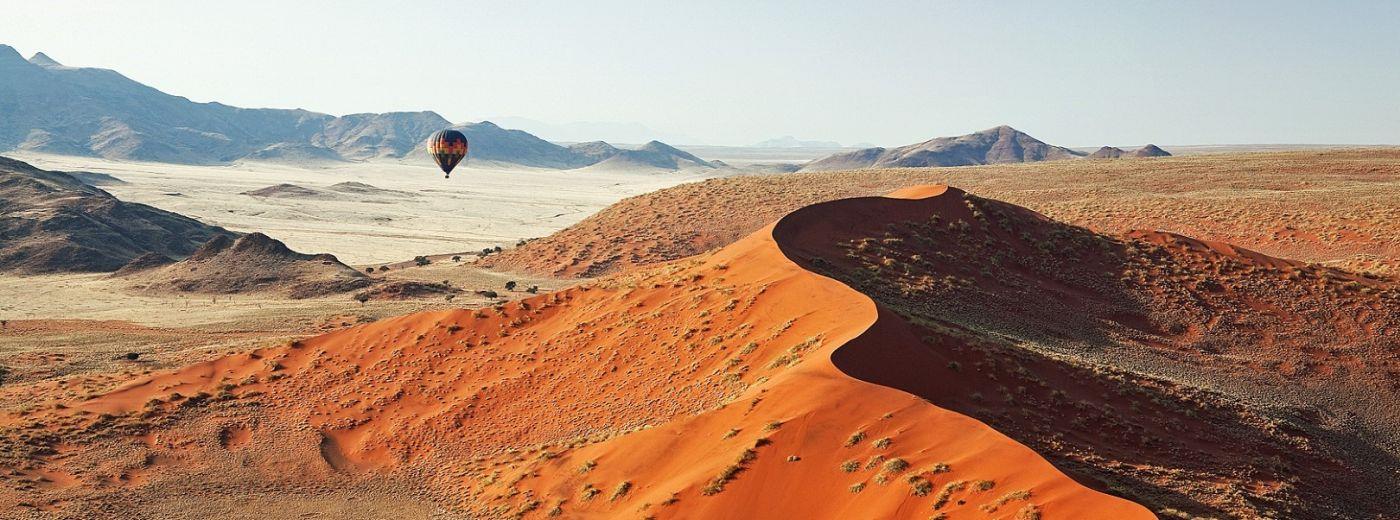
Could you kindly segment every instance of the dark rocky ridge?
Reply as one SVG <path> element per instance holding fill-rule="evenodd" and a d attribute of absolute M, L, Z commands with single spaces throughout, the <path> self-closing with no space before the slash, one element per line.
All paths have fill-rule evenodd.
<path fill-rule="evenodd" d="M 99 188 L 86 184 L 66 173 L 42 170 L 20 161 L 0 157 L 0 271 L 31 273 L 114 271 L 141 256 L 153 253 L 172 258 L 183 258 L 213 237 L 234 237 L 235 233 L 180 215 L 141 204 L 124 202 Z"/>
<path fill-rule="evenodd" d="M 333 254 L 306 254 L 295 252 L 281 242 L 261 233 L 252 233 L 235 239 L 224 236 L 214 237 L 183 261 L 141 270 L 131 277 L 132 283 L 143 288 L 215 294 L 230 294 L 266 291 L 284 293 L 293 298 L 313 297 L 359 289 L 370 286 L 373 282 L 368 276 L 340 262 Z M 134 268 L 123 271 L 138 271 Z"/>

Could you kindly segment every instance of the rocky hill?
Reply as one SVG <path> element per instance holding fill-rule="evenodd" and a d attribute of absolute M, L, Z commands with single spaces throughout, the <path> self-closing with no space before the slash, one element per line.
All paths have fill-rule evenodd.
<path fill-rule="evenodd" d="M 1117 159 L 1122 157 L 1126 153 L 1121 149 L 1116 147 L 1104 146 L 1098 150 L 1088 155 L 1087 158 L 1092 159 Z"/>
<path fill-rule="evenodd" d="M 971 134 L 954 137 L 942 137 L 919 143 L 891 149 L 871 148 L 836 154 L 812 162 L 803 167 L 801 171 L 825 171 L 876 168 L 894 168 L 944 166 L 961 166 L 1054 160 L 1075 158 L 1082 154 L 1069 149 L 1047 144 L 1009 126 L 1000 126 Z"/>
<path fill-rule="evenodd" d="M 1148 144 L 1132 153 L 1133 157 L 1163 157 L 1170 156 L 1173 155 L 1153 144 Z"/>
<path fill-rule="evenodd" d="M 331 254 L 302 254 L 291 250 L 281 242 L 260 233 L 253 233 L 234 239 L 224 236 L 214 237 L 184 260 L 161 266 L 149 259 L 141 259 L 140 264 L 123 268 L 120 273 L 132 285 L 142 289 L 221 294 L 260 292 L 277 292 L 296 298 L 312 297 L 360 289 L 371 285 L 373 280 L 364 274 L 340 262 Z"/>
<path fill-rule="evenodd" d="M 599 161 L 591 165 L 592 168 L 636 171 L 649 169 L 667 171 L 696 168 L 714 168 L 718 165 L 699 158 L 694 155 L 658 141 L 651 141 L 636 149 L 620 149 L 609 146 L 610 150 L 597 147 L 598 142 L 584 145 L 592 147 L 585 150 L 591 157 L 602 157 Z"/>
<path fill-rule="evenodd" d="M 25 273 L 113 271 L 143 255 L 154 254 L 181 259 L 212 238 L 236 236 L 232 232 L 179 215 L 142 204 L 124 202 L 102 190 L 65 173 L 41 170 L 23 162 L 0 157 L 0 270 Z"/>
<path fill-rule="evenodd" d="M 1090 159 L 1104 159 L 1137 158 L 1166 157 L 1173 155 L 1151 143 L 1141 148 L 1128 152 L 1117 147 L 1105 146 L 1087 156 Z"/>

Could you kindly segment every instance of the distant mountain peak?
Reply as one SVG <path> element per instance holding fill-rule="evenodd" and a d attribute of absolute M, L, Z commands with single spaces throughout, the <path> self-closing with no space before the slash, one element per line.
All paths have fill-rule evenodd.
<path fill-rule="evenodd" d="M 832 141 L 802 140 L 790 135 L 785 135 L 777 138 L 770 139 L 750 145 L 757 148 L 840 148 L 842 144 Z"/>
<path fill-rule="evenodd" d="M 1008 125 L 1002 125 L 960 136 L 938 137 L 919 143 L 889 149 L 871 148 L 836 154 L 810 163 L 803 167 L 803 171 L 842 170 L 848 169 L 961 166 L 1067 159 L 1083 155 L 1069 149 L 1047 144 Z"/>
<path fill-rule="evenodd" d="M 43 67 L 63 67 L 63 65 L 44 53 L 42 52 L 38 52 L 28 59 L 29 63 Z"/>
<path fill-rule="evenodd" d="M 23 57 L 15 48 L 0 43 L 0 63 L 15 62 L 26 62 Z"/>
<path fill-rule="evenodd" d="M 1148 144 L 1132 153 L 1136 157 L 1165 157 L 1173 155 L 1154 144 Z"/>
<path fill-rule="evenodd" d="M 1122 157 L 1125 152 L 1120 148 L 1109 146 L 1103 146 L 1098 150 L 1089 155 L 1088 158 L 1093 159 L 1117 159 Z"/>

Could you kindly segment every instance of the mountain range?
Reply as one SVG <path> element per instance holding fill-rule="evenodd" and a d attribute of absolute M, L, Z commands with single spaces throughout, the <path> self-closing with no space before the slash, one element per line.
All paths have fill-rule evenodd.
<path fill-rule="evenodd" d="M 1148 144 L 1139 149 L 1129 152 L 1117 147 L 1105 146 L 1087 156 L 1090 159 L 1116 159 L 1124 157 L 1144 158 L 1157 157 L 1165 157 L 1173 155 L 1153 144 Z"/>
<path fill-rule="evenodd" d="M 802 140 L 790 135 L 770 139 L 750 145 L 755 148 L 841 148 L 842 144 L 832 141 L 808 140 Z"/>
<path fill-rule="evenodd" d="M 963 166 L 1076 158 L 1084 154 L 1066 148 L 1047 144 L 1012 127 L 1004 125 L 961 136 L 936 138 L 923 142 L 890 149 L 877 147 L 839 153 L 808 163 L 800 171 L 824 171 L 878 168 L 930 167 Z"/>
<path fill-rule="evenodd" d="M 216 164 L 244 160 L 290 161 L 295 162 L 410 158 L 427 160 L 422 144 L 430 133 L 450 126 L 465 133 L 471 143 L 471 159 L 542 168 L 579 168 L 618 158 L 617 163 L 637 162 L 652 168 L 676 169 L 667 165 L 713 167 L 710 163 L 655 141 L 635 151 L 610 146 L 582 151 L 555 144 L 520 130 L 509 130 L 489 122 L 456 125 L 432 111 L 349 114 L 342 117 L 300 109 L 247 109 L 214 102 L 201 103 L 152 88 L 110 69 L 67 67 L 41 52 L 26 60 L 12 47 L 0 45 L 0 150 L 14 149 L 118 159 L 195 164 Z"/>

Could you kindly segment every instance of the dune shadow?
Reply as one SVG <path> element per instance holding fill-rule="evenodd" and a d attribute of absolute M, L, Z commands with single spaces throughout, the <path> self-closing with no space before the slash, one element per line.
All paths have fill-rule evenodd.
<path fill-rule="evenodd" d="M 1163 276 L 1157 286 L 1141 284 L 1142 273 L 1189 271 L 1190 264 L 1174 261 L 1167 252 L 1055 222 L 1023 208 L 979 198 L 949 187 L 948 191 L 921 199 L 855 198 L 814 205 L 790 214 L 775 225 L 772 236 L 787 257 L 808 270 L 836 279 L 875 300 L 880 316 L 868 331 L 832 353 L 837 369 L 860 380 L 895 388 L 980 420 L 1033 449 L 1084 485 L 1132 499 L 1157 511 L 1211 517 L 1274 515 L 1298 518 L 1349 518 L 1396 513 L 1390 500 L 1367 491 L 1393 478 L 1394 456 L 1354 435 L 1315 427 L 1316 409 L 1262 409 L 1230 395 L 1140 369 L 1148 360 L 1190 360 L 1202 350 L 1197 324 L 1207 322 L 1231 291 L 1182 276 Z"/>

